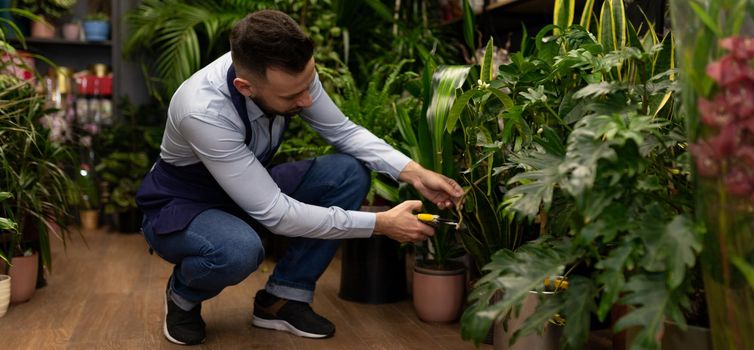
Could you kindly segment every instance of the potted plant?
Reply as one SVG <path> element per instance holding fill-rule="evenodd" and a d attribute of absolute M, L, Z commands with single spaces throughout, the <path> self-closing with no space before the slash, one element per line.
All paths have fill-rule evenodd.
<path fill-rule="evenodd" d="M 671 37 L 659 38 L 651 25 L 641 37 L 625 18 L 622 0 L 606 0 L 597 21 L 600 31 L 595 35 L 589 31 L 591 8 L 587 7 L 578 26 L 570 26 L 573 14 L 557 17 L 569 19 L 558 27 L 548 26 L 538 33 L 535 40 L 524 40 L 522 51 L 511 55 L 511 63 L 500 67 L 498 79 L 514 101 L 513 106 L 502 111 L 505 132 L 513 136 L 508 164 L 498 171 L 513 171 L 513 175 L 499 185 L 508 187 L 503 204 L 510 210 L 540 224 L 540 238 L 526 243 L 515 251 L 504 249 L 495 254 L 469 297 L 473 304 L 462 317 L 462 336 L 477 342 L 482 339 L 493 322 L 504 320 L 511 310 L 521 307 L 529 294 L 551 275 L 568 276 L 569 288 L 558 296 L 541 303 L 512 339 L 543 328 L 543 321 L 559 314 L 565 318 L 562 343 L 566 348 L 582 348 L 592 325 L 592 315 L 603 323 L 617 305 L 628 305 L 629 309 L 613 326 L 615 332 L 638 326 L 633 348 L 658 349 L 664 320 L 669 320 L 685 328 L 685 320 L 681 311 L 687 304 L 692 270 L 701 247 L 698 231 L 689 216 L 692 202 L 682 119 L 673 115 L 673 93 L 676 88 Z M 537 130 L 531 134 L 520 130 Z"/>
<path fill-rule="evenodd" d="M 26 10 L 40 17 L 42 20 L 33 20 L 31 28 L 31 37 L 42 38 L 53 38 L 55 35 L 55 27 L 53 22 L 69 12 L 76 3 L 76 0 L 18 0 L 16 7 Z"/>
<path fill-rule="evenodd" d="M 61 165 L 71 161 L 71 155 L 68 149 L 50 138 L 50 130 L 39 125 L 39 120 L 47 113 L 44 96 L 37 93 L 31 83 L 11 75 L 0 74 L 0 138 L 4 141 L 0 145 L 0 166 L 4 169 L 0 176 L 0 188 L 12 195 L 12 200 L 0 202 L 0 216 L 11 218 L 18 224 L 16 232 L 0 231 L 0 249 L 11 262 L 4 270 L 9 270 L 12 275 L 23 271 L 22 261 L 28 260 L 35 264 L 40 260 L 42 265 L 51 271 L 50 239 L 53 235 L 65 241 L 68 231 L 67 226 L 70 221 L 70 211 L 74 198 L 74 185 Z M 0 72 L 7 72 L 13 66 L 31 70 L 18 56 L 18 52 L 10 46 L 3 46 L 0 50 L 11 59 L 0 62 Z M 29 277 L 32 293 L 37 281 L 37 269 L 32 267 L 27 270 L 34 275 Z M 13 289 L 24 288 L 22 280 L 14 275 Z"/>
<path fill-rule="evenodd" d="M 86 230 L 96 230 L 99 225 L 99 195 L 97 191 L 96 182 L 94 179 L 95 175 L 90 164 L 82 163 L 79 170 L 79 175 L 77 178 L 78 189 L 80 194 L 79 203 L 79 211 L 81 227 Z"/>
<path fill-rule="evenodd" d="M 83 21 L 83 25 L 86 41 L 104 41 L 108 40 L 110 32 L 110 26 L 109 17 L 106 13 L 100 12 L 96 12 L 86 16 Z"/>
<path fill-rule="evenodd" d="M 126 152 L 116 151 L 103 157 L 95 167 L 98 175 L 107 185 L 108 193 L 107 200 L 104 204 L 105 213 L 114 216 L 117 231 L 127 233 L 137 232 L 140 230 L 142 217 L 135 202 L 135 195 L 142 179 L 149 169 L 149 161 L 145 152 Z"/>
<path fill-rule="evenodd" d="M 422 108 L 408 109 L 404 106 L 396 105 L 396 119 L 399 131 L 404 141 L 402 147 L 411 157 L 426 168 L 451 177 L 455 176 L 455 169 L 451 136 L 445 130 L 447 117 L 455 97 L 455 90 L 465 82 L 470 67 L 452 66 L 441 66 L 435 71 L 435 65 L 431 61 L 425 68 L 422 78 L 421 96 L 424 102 Z M 416 245 L 417 254 L 413 274 L 413 285 L 412 292 L 415 309 L 420 319 L 431 322 L 447 322 L 455 320 L 460 313 L 465 292 L 466 272 L 464 264 L 457 259 L 464 254 L 454 227 L 442 225 L 437 228 L 435 235 L 427 240 L 427 245 Z M 424 209 L 435 214 L 439 210 L 431 204 L 427 204 Z M 417 198 L 414 193 L 403 197 Z M 451 215 L 448 211 L 441 215 Z"/>

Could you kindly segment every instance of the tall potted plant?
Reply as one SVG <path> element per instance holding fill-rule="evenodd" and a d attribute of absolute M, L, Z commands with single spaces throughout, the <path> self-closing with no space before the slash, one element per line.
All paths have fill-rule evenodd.
<path fill-rule="evenodd" d="M 687 117 L 689 145 L 694 161 L 695 184 L 697 188 L 695 216 L 706 227 L 702 264 L 714 349 L 741 349 L 754 348 L 754 273 L 754 230 L 751 226 L 754 188 L 754 174 L 751 169 L 754 164 L 754 100 L 754 16 L 754 5 L 751 1 L 709 0 L 676 1 L 672 0 L 673 27 L 679 47 L 677 54 L 681 73 L 683 104 Z"/>
<path fill-rule="evenodd" d="M 0 231 L 0 245 L 6 257 L 11 260 L 10 273 L 21 272 L 21 260 L 30 260 L 33 264 L 37 264 L 37 254 L 41 254 L 41 263 L 51 271 L 50 237 L 55 236 L 65 241 L 71 206 L 75 199 L 73 192 L 74 184 L 60 165 L 72 160 L 71 155 L 67 148 L 52 141 L 49 136 L 49 130 L 38 125 L 39 119 L 45 115 L 44 97 L 36 92 L 31 83 L 6 74 L 0 74 L 0 138 L 4 141 L 0 145 L 0 165 L 3 170 L 0 174 L 0 187 L 13 195 L 12 200 L 0 203 L 0 216 L 12 218 L 19 225 L 16 233 Z M 16 58 L 17 53 L 11 46 L 2 46 L 2 53 L 16 59 L 4 60 L 0 67 L 0 71 L 6 71 L 7 65 L 19 65 L 22 60 Z M 28 268 L 35 275 L 30 278 L 32 286 L 26 288 L 33 292 L 36 281 L 37 268 Z M 14 277 L 14 288 L 22 286 L 21 279 Z M 20 300 L 14 297 L 14 301 Z"/>
<path fill-rule="evenodd" d="M 542 328 L 555 314 L 565 318 L 562 345 L 567 348 L 582 349 L 590 330 L 592 315 L 603 322 L 616 305 L 629 305 L 630 310 L 613 325 L 616 332 L 635 326 L 640 329 L 632 342 L 633 349 L 657 349 L 666 318 L 684 328 L 683 307 L 688 304 L 691 270 L 701 247 L 698 233 L 688 216 L 692 202 L 686 167 L 683 121 L 672 114 L 673 93 L 676 89 L 671 38 L 658 38 L 651 25 L 641 37 L 625 18 L 622 0 L 606 0 L 597 21 L 598 35 L 589 32 L 584 25 L 548 26 L 538 33 L 534 41 L 525 41 L 521 52 L 511 55 L 512 63 L 502 66 L 499 79 L 510 92 L 515 108 L 505 111 L 503 117 L 512 134 L 523 136 L 511 152 L 507 168 L 516 174 L 502 185 L 509 187 L 504 202 L 508 209 L 540 222 L 540 238 L 525 244 L 516 251 L 504 249 L 495 254 L 470 297 L 473 304 L 462 317 L 462 336 L 477 342 L 483 338 L 490 324 L 519 309 L 532 291 L 553 275 L 567 275 L 569 286 L 565 292 L 541 300 L 535 311 L 517 331 L 513 340 Z M 537 130 L 529 140 L 518 129 Z M 590 24 L 591 12 L 582 15 L 582 24 Z M 502 299 L 493 299 L 500 291 L 504 291 Z M 562 17 L 572 20 L 573 14 Z"/>
<path fill-rule="evenodd" d="M 457 90 L 465 81 L 470 67 L 442 66 L 435 70 L 433 63 L 429 61 L 422 77 L 423 88 L 421 92 L 424 103 L 422 109 L 413 109 L 419 115 L 410 116 L 408 109 L 398 106 L 396 116 L 399 131 L 405 142 L 402 147 L 423 166 L 450 177 L 455 177 L 452 138 L 446 131 L 446 122 Z M 456 319 L 461 311 L 462 301 L 465 291 L 465 278 L 466 274 L 464 265 L 456 259 L 463 253 L 454 228 L 444 225 L 437 228 L 436 234 L 428 239 L 428 244 L 417 246 L 417 256 L 413 276 L 413 297 L 415 309 L 422 321 L 447 322 Z M 436 208 L 429 204 L 425 210 L 436 212 Z"/>

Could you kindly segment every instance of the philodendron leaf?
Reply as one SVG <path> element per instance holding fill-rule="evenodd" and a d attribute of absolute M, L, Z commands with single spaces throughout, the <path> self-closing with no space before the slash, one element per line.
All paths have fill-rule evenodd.
<path fill-rule="evenodd" d="M 642 226 L 639 233 L 645 245 L 646 253 L 640 264 L 649 271 L 667 273 L 668 283 L 669 288 L 677 288 L 684 279 L 687 269 L 694 266 L 696 259 L 696 255 L 701 249 L 701 242 L 694 232 L 692 223 L 688 218 L 678 215 L 670 222 L 662 225 L 662 217 L 658 206 L 652 206 L 648 212 L 642 216 Z"/>
<path fill-rule="evenodd" d="M 494 47 L 493 38 L 491 37 L 488 42 L 486 46 L 483 59 L 481 63 L 481 79 L 483 83 L 488 83 L 494 79 L 493 57 L 494 51 Z"/>
<path fill-rule="evenodd" d="M 516 330 L 510 340 L 510 344 L 515 344 L 519 338 L 535 332 L 540 335 L 544 330 L 546 326 L 550 324 L 550 320 L 556 315 L 563 305 L 563 301 L 555 295 L 541 295 L 532 293 L 524 299 L 524 304 L 533 303 L 532 298 L 540 298 L 536 301 L 537 305 L 535 311 L 528 315 L 518 315 L 518 317 L 526 317 L 520 328 Z"/>
<path fill-rule="evenodd" d="M 566 324 L 562 334 L 565 338 L 565 342 L 571 349 L 578 349 L 582 348 L 587 339 L 590 327 L 590 315 L 596 308 L 594 300 L 596 292 L 596 288 L 588 278 L 576 275 L 568 278 L 569 286 L 565 293 L 564 297 L 567 302 L 563 304 L 562 312 L 566 320 Z"/>
<path fill-rule="evenodd" d="M 631 344 L 631 350 L 645 349 L 650 350 L 659 348 L 658 336 L 666 314 L 674 321 L 684 323 L 683 317 L 672 317 L 681 314 L 679 300 L 682 296 L 673 294 L 667 287 L 665 274 L 658 273 L 654 274 L 639 274 L 632 277 L 626 285 L 624 291 L 625 295 L 622 300 L 622 304 L 631 305 L 635 308 L 619 320 L 614 327 L 614 331 L 618 332 L 631 327 L 639 327 L 640 330 Z M 685 323 L 678 326 L 685 327 Z"/>

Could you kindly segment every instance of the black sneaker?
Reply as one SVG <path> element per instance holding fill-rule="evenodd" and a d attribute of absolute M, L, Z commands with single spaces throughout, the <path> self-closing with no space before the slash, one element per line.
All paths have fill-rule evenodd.
<path fill-rule="evenodd" d="M 263 289 L 257 292 L 254 305 L 253 318 L 253 325 L 257 327 L 289 332 L 298 336 L 310 338 L 327 338 L 333 336 L 335 332 L 335 325 L 323 317 L 315 313 L 307 303 L 283 299 L 268 293 Z"/>
<path fill-rule="evenodd" d="M 206 337 L 205 329 L 206 325 L 201 316 L 201 304 L 195 306 L 192 310 L 184 311 L 173 302 L 168 296 L 166 291 L 165 296 L 165 306 L 164 335 L 170 342 L 181 345 L 196 345 L 204 342 Z"/>

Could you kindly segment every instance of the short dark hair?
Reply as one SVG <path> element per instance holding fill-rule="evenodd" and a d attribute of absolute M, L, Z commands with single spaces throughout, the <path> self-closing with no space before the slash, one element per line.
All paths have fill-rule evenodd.
<path fill-rule="evenodd" d="M 235 24 L 230 34 L 231 55 L 236 68 L 248 71 L 262 77 L 266 77 L 267 68 L 273 67 L 283 69 L 289 72 L 296 73 L 302 72 L 312 57 L 314 49 L 314 45 L 312 39 L 304 33 L 295 21 L 285 13 L 273 10 L 262 10 L 250 14 Z"/>

